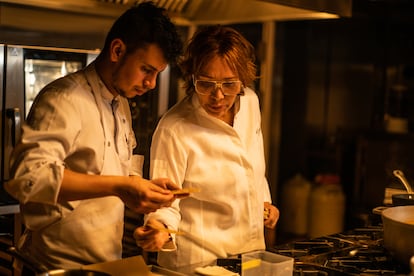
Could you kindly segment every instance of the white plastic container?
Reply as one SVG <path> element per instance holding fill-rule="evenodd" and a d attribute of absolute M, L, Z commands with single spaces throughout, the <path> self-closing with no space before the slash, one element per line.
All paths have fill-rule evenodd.
<path fill-rule="evenodd" d="M 282 196 L 280 210 L 281 211 L 280 218 L 280 226 L 283 232 L 298 235 L 307 235 L 308 219 L 308 203 L 312 184 L 299 173 L 292 178 L 285 183 L 282 189 Z"/>
<path fill-rule="evenodd" d="M 260 250 L 242 254 L 242 269 L 241 276 L 293 276 L 294 258 L 269 252 Z"/>
<path fill-rule="evenodd" d="M 308 237 L 314 238 L 337 233 L 342 232 L 344 228 L 345 200 L 345 196 L 342 190 L 342 188 L 339 182 L 339 178 L 335 175 L 322 175 L 316 178 L 317 183 L 313 188 L 310 194 L 309 205 Z"/>

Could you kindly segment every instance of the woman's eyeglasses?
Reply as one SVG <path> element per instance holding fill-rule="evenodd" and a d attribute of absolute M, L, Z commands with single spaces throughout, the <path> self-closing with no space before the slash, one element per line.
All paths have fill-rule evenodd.
<path fill-rule="evenodd" d="M 217 89 L 221 89 L 222 93 L 226 96 L 234 96 L 240 93 L 241 93 L 241 81 L 239 80 L 227 80 L 223 81 L 207 80 L 197 80 L 193 75 L 193 83 L 195 87 L 195 91 L 199 94 L 204 95 L 209 95 L 216 91 Z"/>

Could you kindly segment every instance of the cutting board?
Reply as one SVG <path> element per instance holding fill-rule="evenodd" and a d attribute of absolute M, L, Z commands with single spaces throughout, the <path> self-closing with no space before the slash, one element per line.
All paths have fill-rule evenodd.
<path fill-rule="evenodd" d="M 87 269 L 104 272 L 109 274 L 113 276 L 185 276 L 185 274 L 180 273 L 173 271 L 157 266 L 152 265 L 148 266 L 141 255 L 135 256 L 126 258 L 119 260 L 108 262 L 94 264 L 83 266 L 82 269 Z"/>
<path fill-rule="evenodd" d="M 94 264 L 83 266 L 82 269 L 87 269 L 104 272 L 108 273 L 114 276 L 153 276 L 158 274 L 152 273 L 141 255 L 135 256 L 126 258 L 119 260 L 108 262 Z"/>

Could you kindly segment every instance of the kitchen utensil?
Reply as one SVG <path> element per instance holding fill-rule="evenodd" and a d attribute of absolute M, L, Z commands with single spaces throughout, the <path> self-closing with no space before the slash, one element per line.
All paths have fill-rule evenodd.
<path fill-rule="evenodd" d="M 30 255 L 23 252 L 14 247 L 9 247 L 8 251 L 11 255 L 23 263 L 23 265 L 35 273 L 36 276 L 46 276 L 50 275 L 57 276 L 110 276 L 110 274 L 98 271 L 91 270 L 75 269 L 60 269 L 48 270 L 48 268 L 30 256 Z"/>
<path fill-rule="evenodd" d="M 393 194 L 392 197 L 392 205 L 395 206 L 401 206 L 410 205 L 414 205 L 414 194 L 404 193 L 406 194 Z"/>
<path fill-rule="evenodd" d="M 395 207 L 384 208 L 381 213 L 383 225 L 384 237 L 384 245 L 396 259 L 398 261 L 405 266 L 409 266 L 410 259 L 414 254 L 414 206 L 397 206 Z"/>
<path fill-rule="evenodd" d="M 412 194 L 413 192 L 411 185 L 410 185 L 405 177 L 404 173 L 400 170 L 394 170 L 393 172 L 394 176 L 395 176 L 400 179 L 400 180 L 406 189 L 409 194 Z"/>
<path fill-rule="evenodd" d="M 393 206 L 395 206 L 414 205 L 414 194 L 411 186 L 407 180 L 404 174 L 401 170 L 394 170 L 393 173 L 402 183 L 407 191 L 407 193 L 395 194 L 392 195 L 392 202 Z"/>

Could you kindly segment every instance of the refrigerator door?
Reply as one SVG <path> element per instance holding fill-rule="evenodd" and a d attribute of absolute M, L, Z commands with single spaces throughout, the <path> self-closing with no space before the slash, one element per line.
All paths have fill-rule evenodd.
<path fill-rule="evenodd" d="M 17 213 L 19 210 L 17 203 L 3 188 L 5 169 L 4 165 L 6 161 L 3 157 L 5 154 L 5 144 L 8 143 L 10 138 L 7 135 L 5 130 L 6 126 L 6 119 L 5 100 L 4 102 L 5 96 L 5 86 L 6 72 L 5 68 L 6 64 L 5 58 L 6 54 L 6 46 L 0 43 L 0 115 L 1 113 L 0 122 L 0 182 L 0 216 L 3 220 L 5 214 Z M 8 233 L 5 228 L 4 221 L 2 221 L 2 226 L 0 229 L 0 234 Z M 0 262 L 5 261 L 0 258 Z M 7 133 L 11 133 L 8 130 Z"/>
<path fill-rule="evenodd" d="M 4 113 L 3 96 L 3 92 L 4 68 L 5 64 L 4 59 L 4 54 L 5 46 L 2 44 L 0 44 L 0 115 L 1 113 L 0 120 L 0 134 L 1 132 L 0 139 L 0 180 L 4 179 L 3 178 L 3 157 L 2 159 L 3 153 L 3 137 L 4 131 L 3 127 L 4 123 Z"/>
<path fill-rule="evenodd" d="M 3 122 L 2 165 L 2 180 L 4 181 L 8 179 L 8 167 L 9 157 L 14 146 L 20 135 L 20 111 L 23 110 L 24 99 L 23 58 L 23 49 L 18 47 L 9 47 L 5 46 L 5 56 L 4 63 L 5 61 L 3 85 L 3 107 L 2 118 Z"/>

